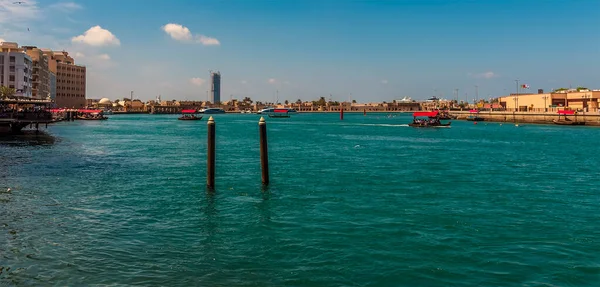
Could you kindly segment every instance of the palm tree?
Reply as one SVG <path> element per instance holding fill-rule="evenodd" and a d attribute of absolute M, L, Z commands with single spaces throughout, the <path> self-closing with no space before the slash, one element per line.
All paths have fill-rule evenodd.
<path fill-rule="evenodd" d="M 16 91 L 14 88 L 10 88 L 5 86 L 0 86 L 0 96 L 3 98 L 9 97 L 14 95 Z"/>

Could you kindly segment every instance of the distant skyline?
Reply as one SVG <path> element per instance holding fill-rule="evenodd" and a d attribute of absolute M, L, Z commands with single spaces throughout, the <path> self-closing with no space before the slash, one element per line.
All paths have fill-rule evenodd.
<path fill-rule="evenodd" d="M 454 90 L 458 88 L 459 100 L 474 99 L 477 87 L 480 98 L 496 97 L 516 92 L 516 80 L 531 87 L 526 92 L 573 86 L 600 87 L 597 69 L 600 65 L 600 38 L 598 33 L 600 4 L 598 0 L 546 1 L 520 0 L 459 1 L 455 0 L 385 0 L 377 1 L 297 0 L 165 1 L 123 0 L 61 2 L 24 0 L 20 5 L 11 0 L 0 0 L 0 41 L 68 51 L 78 64 L 87 65 L 87 98 L 125 98 L 133 91 L 136 99 L 153 100 L 160 94 L 163 100 L 205 100 L 210 86 L 210 70 L 219 70 L 222 74 L 221 99 L 250 97 L 260 101 L 274 101 L 278 90 L 279 101 L 314 100 L 322 96 L 335 101 L 356 100 L 360 102 L 387 101 L 409 97 L 420 101 L 434 96 L 455 99 Z"/>

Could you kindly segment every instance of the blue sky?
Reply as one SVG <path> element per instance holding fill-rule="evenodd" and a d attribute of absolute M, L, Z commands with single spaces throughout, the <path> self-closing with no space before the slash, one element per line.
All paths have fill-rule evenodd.
<path fill-rule="evenodd" d="M 600 89 L 598 68 L 600 64 L 600 0 L 539 0 L 467 1 L 449 0 L 345 1 L 251 0 L 174 1 L 124 0 L 62 2 L 21 0 L 27 3 L 16 5 L 13 0 L 0 0 L 0 39 L 70 52 L 77 62 L 88 67 L 87 98 L 124 98 L 133 90 L 136 98 L 147 100 L 161 94 L 163 99 L 205 100 L 210 69 L 222 72 L 222 99 L 251 97 L 255 100 L 273 101 L 278 90 L 280 101 L 312 100 L 322 96 L 340 101 L 351 98 L 360 102 L 389 101 L 407 96 L 417 99 L 424 99 L 435 95 L 454 99 L 454 89 L 459 88 L 459 99 L 474 99 L 477 84 L 480 98 L 496 97 L 516 90 L 515 78 L 531 86 L 531 91 L 581 85 Z"/>

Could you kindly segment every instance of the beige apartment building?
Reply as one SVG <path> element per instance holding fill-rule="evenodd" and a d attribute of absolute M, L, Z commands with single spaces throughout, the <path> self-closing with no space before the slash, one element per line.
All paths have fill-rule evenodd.
<path fill-rule="evenodd" d="M 500 104 L 508 111 L 521 111 L 544 112 L 555 112 L 559 110 L 566 109 L 578 110 L 588 112 L 597 112 L 599 107 L 598 99 L 600 98 L 600 90 L 577 90 L 573 89 L 558 92 L 531 94 L 513 94 L 500 98 Z"/>
<path fill-rule="evenodd" d="M 43 53 L 48 57 L 48 62 L 49 70 L 56 75 L 56 106 L 63 108 L 84 108 L 86 105 L 86 66 L 76 65 L 73 58 L 68 55 L 68 52 L 62 51 L 54 51 L 47 49 L 42 49 Z"/>
<path fill-rule="evenodd" d="M 45 99 L 51 96 L 50 85 L 51 87 L 50 78 L 50 71 L 48 65 L 48 57 L 44 54 L 42 50 L 34 46 L 23 46 L 24 50 L 27 55 L 31 57 L 33 63 L 32 82 L 32 97 L 38 99 Z"/>

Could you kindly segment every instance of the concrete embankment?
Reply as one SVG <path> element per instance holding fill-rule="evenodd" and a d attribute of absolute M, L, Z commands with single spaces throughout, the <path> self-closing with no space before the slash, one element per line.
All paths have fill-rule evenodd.
<path fill-rule="evenodd" d="M 559 120 L 559 115 L 555 113 L 545 113 L 523 112 L 501 112 L 497 111 L 491 112 L 481 111 L 478 116 L 485 119 L 485 121 L 494 122 L 510 122 L 523 123 L 546 124 L 553 124 L 553 120 Z M 584 113 L 578 113 L 575 115 L 567 115 L 567 118 L 573 121 L 584 121 L 586 126 L 600 126 L 600 114 Z M 458 120 L 465 120 L 471 113 L 467 111 L 452 111 L 451 114 L 458 116 Z M 564 119 L 564 115 L 560 115 L 560 119 Z"/>

